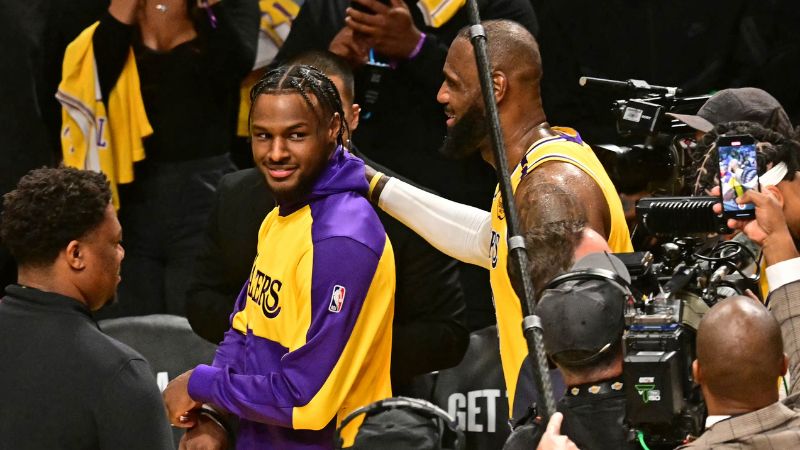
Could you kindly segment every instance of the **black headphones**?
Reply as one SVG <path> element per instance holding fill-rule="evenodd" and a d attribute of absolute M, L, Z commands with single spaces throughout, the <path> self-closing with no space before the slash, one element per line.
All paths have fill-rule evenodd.
<path fill-rule="evenodd" d="M 635 302 L 635 297 L 632 292 L 630 283 L 617 273 L 607 269 L 591 268 L 572 271 L 564 273 L 555 277 L 547 283 L 542 292 L 549 289 L 553 289 L 565 283 L 572 281 L 578 281 L 595 280 L 609 282 L 617 286 L 626 298 L 626 304 L 631 304 Z"/>
<path fill-rule="evenodd" d="M 393 409 L 404 409 L 411 410 L 437 422 L 440 430 L 440 442 L 444 445 L 452 441 L 452 450 L 464 450 L 465 446 L 464 434 L 458 427 L 457 421 L 445 411 L 433 404 L 424 400 L 405 397 L 392 397 L 369 404 L 354 411 L 346 417 L 335 431 L 334 438 L 335 449 L 342 449 L 344 444 L 341 434 L 342 430 L 353 420 L 359 416 L 364 415 L 369 416 Z"/>

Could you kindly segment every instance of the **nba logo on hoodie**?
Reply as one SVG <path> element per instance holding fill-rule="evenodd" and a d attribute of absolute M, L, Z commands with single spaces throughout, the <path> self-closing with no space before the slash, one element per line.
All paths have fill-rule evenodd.
<path fill-rule="evenodd" d="M 329 307 L 329 312 L 339 313 L 342 309 L 346 291 L 344 286 L 339 285 L 335 285 L 333 289 L 331 300 Z"/>

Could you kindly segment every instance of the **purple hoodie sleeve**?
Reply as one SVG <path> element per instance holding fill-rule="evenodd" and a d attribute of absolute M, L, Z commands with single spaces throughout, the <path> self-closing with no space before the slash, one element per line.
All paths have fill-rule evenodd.
<path fill-rule="evenodd" d="M 242 360 L 244 345 L 245 335 L 232 327 L 233 319 L 238 312 L 244 309 L 249 282 L 248 279 L 245 283 L 238 296 L 234 306 L 234 309 L 230 317 L 231 328 L 224 334 L 223 340 L 218 347 L 216 351 L 212 366 L 221 368 L 225 367 L 229 367 L 238 372 L 243 369 Z"/>
<path fill-rule="evenodd" d="M 365 245 L 350 238 L 332 237 L 314 244 L 312 274 L 298 273 L 298 279 L 302 280 L 298 302 L 311 297 L 311 323 L 307 331 L 306 344 L 284 355 L 277 366 L 266 373 L 256 375 L 244 374 L 230 366 L 216 367 L 198 366 L 189 380 L 189 394 L 196 400 L 215 404 L 244 419 L 286 427 L 320 429 L 330 422 L 340 407 L 339 403 L 350 390 L 353 377 L 346 376 L 361 369 L 367 356 L 357 351 L 356 344 L 346 348 L 363 306 L 379 261 L 379 255 Z M 307 423 L 293 423 L 293 409 L 305 406 L 314 411 L 315 421 Z M 328 397 L 316 395 L 327 382 L 337 386 Z"/>

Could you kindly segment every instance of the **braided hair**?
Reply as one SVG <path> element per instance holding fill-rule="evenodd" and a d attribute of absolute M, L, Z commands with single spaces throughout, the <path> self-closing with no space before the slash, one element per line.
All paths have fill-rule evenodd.
<path fill-rule="evenodd" d="M 323 73 L 313 66 L 297 64 L 279 67 L 269 71 L 259 79 L 250 91 L 251 105 L 249 115 L 249 122 L 252 123 L 252 114 L 256 99 L 260 95 L 297 93 L 301 95 L 310 109 L 315 113 L 322 124 L 325 119 L 331 118 L 338 113 L 340 120 L 340 125 L 337 135 L 337 145 L 343 145 L 345 133 L 349 134 L 348 126 L 346 122 L 340 95 L 334 83 Z M 317 102 L 312 101 L 311 94 L 315 97 Z"/>
<path fill-rule="evenodd" d="M 750 134 L 756 139 L 758 175 L 762 175 L 774 166 L 782 162 L 786 164 L 788 171 L 785 179 L 790 181 L 794 179 L 796 172 L 800 170 L 800 143 L 794 138 L 764 127 L 757 123 L 745 121 L 720 123 L 699 141 L 696 149 L 692 156 L 692 168 L 690 172 L 688 183 L 691 187 L 694 195 L 708 195 L 712 187 L 718 184 L 719 170 L 716 141 L 719 136 L 727 135 Z"/>

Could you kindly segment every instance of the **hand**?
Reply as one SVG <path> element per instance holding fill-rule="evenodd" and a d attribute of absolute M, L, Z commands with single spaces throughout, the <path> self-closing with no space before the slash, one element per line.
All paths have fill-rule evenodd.
<path fill-rule="evenodd" d="M 188 389 L 188 382 L 193 370 L 189 370 L 172 380 L 168 385 L 162 394 L 163 399 L 167 410 L 167 417 L 172 425 L 181 428 L 190 428 L 196 425 L 197 419 L 197 414 L 195 410 L 203 404 L 194 400 L 189 396 Z"/>
<path fill-rule="evenodd" d="M 408 7 L 403 0 L 390 0 L 390 6 L 386 5 L 377 0 L 352 0 L 372 11 L 373 14 L 357 11 L 351 7 L 347 8 L 345 22 L 347 26 L 365 38 L 369 47 L 373 48 L 379 53 L 392 59 L 401 60 L 407 59 L 415 48 L 420 38 L 421 34 L 414 24 Z"/>
<path fill-rule="evenodd" d="M 217 424 L 207 417 L 203 415 L 199 415 L 195 426 L 187 430 L 181 439 L 179 446 L 179 450 L 224 450 L 228 448 L 228 441 L 227 432 Z"/>
<path fill-rule="evenodd" d="M 548 423 L 546 430 L 541 439 L 537 448 L 537 450 L 578 450 L 578 448 L 568 437 L 560 435 L 560 429 L 563 419 L 563 414 L 556 412 L 551 417 Z"/>
<path fill-rule="evenodd" d="M 740 204 L 745 203 L 753 203 L 756 208 L 756 216 L 755 220 L 728 219 L 727 224 L 729 228 L 743 231 L 747 237 L 761 246 L 768 266 L 769 265 L 799 256 L 788 228 L 782 208 L 778 201 L 768 189 L 763 192 L 758 192 L 752 189 L 747 191 L 735 201 Z M 718 214 L 722 213 L 722 204 L 714 204 L 714 212 Z M 712 195 L 719 195 L 719 187 L 714 187 L 711 192 Z"/>
<path fill-rule="evenodd" d="M 328 50 L 346 60 L 354 69 L 364 65 L 368 60 L 368 56 L 369 48 L 364 37 L 358 37 L 351 27 L 343 27 L 333 39 L 329 45 Z"/>

